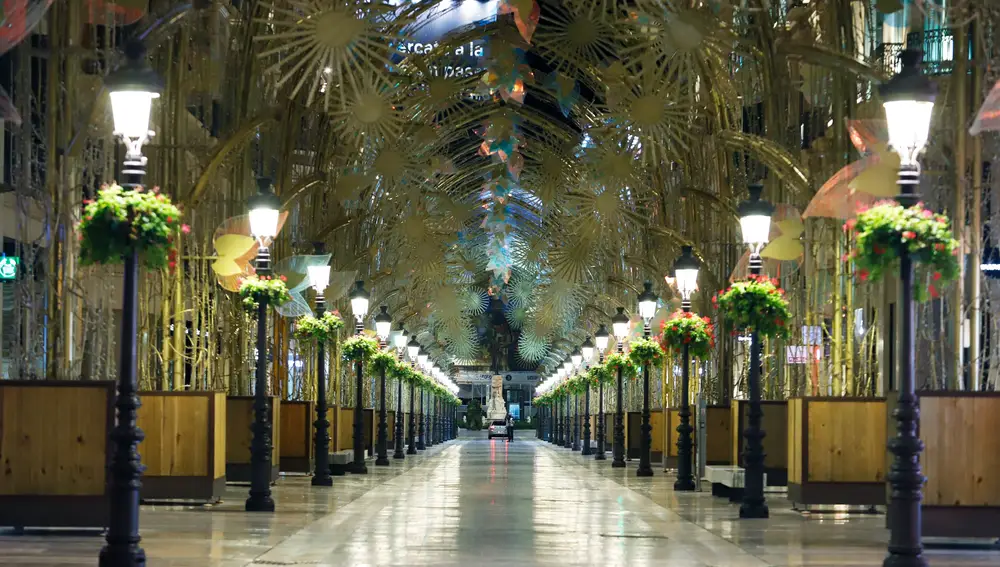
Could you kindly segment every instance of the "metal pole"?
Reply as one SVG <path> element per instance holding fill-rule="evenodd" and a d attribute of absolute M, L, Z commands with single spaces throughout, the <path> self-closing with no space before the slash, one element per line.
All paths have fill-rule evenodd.
<path fill-rule="evenodd" d="M 605 421 L 606 419 L 603 402 L 604 398 L 604 382 L 599 383 L 599 395 L 597 417 L 597 448 L 595 454 L 595 460 L 606 460 L 605 449 L 605 439 L 606 435 L 605 428 Z M 601 358 L 601 363 L 603 363 L 603 354 Z"/>
<path fill-rule="evenodd" d="M 389 466 L 390 462 L 388 458 L 388 437 L 387 413 L 386 402 L 386 378 L 384 366 L 380 372 L 380 388 L 379 397 L 380 401 L 379 420 L 377 430 L 377 457 L 375 463 L 376 466 Z"/>
<path fill-rule="evenodd" d="M 622 368 L 619 366 L 617 374 L 617 382 L 615 424 L 613 443 L 613 457 L 612 468 L 625 468 L 625 442 L 624 427 L 623 404 L 623 377 Z M 623 344 L 620 338 L 618 341 L 618 353 L 623 354 Z"/>
<path fill-rule="evenodd" d="M 904 248 L 900 255 L 901 326 L 899 352 L 899 368 L 900 374 L 897 405 L 892 414 L 896 422 L 896 436 L 887 443 L 894 458 L 888 476 L 891 492 L 887 515 L 890 532 L 888 554 L 883 563 L 883 567 L 924 567 L 928 564 L 923 555 L 921 509 L 923 477 L 918 458 L 924 447 L 918 435 L 919 419 L 919 400 L 915 392 L 915 313 L 913 297 L 913 263 L 911 257 Z M 914 167 L 902 167 L 897 182 L 902 193 L 896 199 L 902 206 L 913 206 L 917 200 L 914 189 L 919 181 L 919 169 Z"/>
<path fill-rule="evenodd" d="M 407 434 L 408 442 L 407 454 L 412 455 L 417 455 L 416 438 L 416 422 L 415 403 L 416 387 L 411 384 L 409 390 L 410 395 L 409 404 L 409 425 Z"/>
<path fill-rule="evenodd" d="M 679 435 L 677 443 L 678 451 L 678 467 L 677 478 L 674 484 L 674 491 L 692 491 L 696 489 L 692 469 L 692 433 L 693 429 L 690 423 L 691 414 L 689 401 L 690 393 L 690 367 L 689 346 L 686 342 L 682 348 L 682 373 L 681 404 L 679 410 L 680 423 L 676 429 Z M 690 300 L 684 299 L 682 303 L 682 309 L 684 313 L 690 312 Z"/>
<path fill-rule="evenodd" d="M 317 396 L 315 430 L 315 469 L 311 484 L 315 486 L 332 486 L 332 478 L 329 463 L 329 428 L 330 424 L 327 418 L 327 394 L 325 345 L 324 341 L 319 341 L 318 348 L 317 381 Z M 323 291 L 317 291 L 316 298 L 316 318 L 322 318 L 325 310 L 325 297 Z"/>
<path fill-rule="evenodd" d="M 649 384 L 650 379 L 649 374 L 649 364 L 648 362 L 643 365 L 643 400 L 642 421 L 640 429 L 640 462 L 636 472 L 637 477 L 650 477 L 654 474 L 651 465 L 651 436 L 652 428 L 651 426 Z M 648 339 L 651 335 L 651 330 L 649 321 L 644 321 L 644 338 Z"/>
<path fill-rule="evenodd" d="M 397 403 L 395 421 L 394 444 L 394 450 L 393 459 L 405 459 L 404 438 L 403 395 L 402 384 L 402 380 L 397 380 Z"/>
<path fill-rule="evenodd" d="M 256 346 L 257 352 L 253 410 L 254 414 L 254 421 L 251 427 L 253 435 L 251 443 L 251 484 L 248 498 L 245 504 L 245 511 L 273 512 L 276 508 L 270 492 L 271 473 L 271 432 L 270 409 L 268 404 L 267 363 L 267 302 L 265 297 L 259 297 L 258 301 Z M 260 245 L 258 251 L 256 265 L 258 275 L 264 276 L 270 273 L 270 256 L 267 247 Z"/>
<path fill-rule="evenodd" d="M 761 401 L 761 361 L 762 347 L 758 333 L 754 330 L 751 334 L 751 355 L 750 359 L 748 425 L 744 432 L 746 443 L 743 455 L 745 471 L 744 492 L 740 512 L 740 518 L 769 518 L 769 510 L 764 498 L 764 464 L 765 456 L 762 441 L 766 434 L 761 425 L 763 415 Z M 750 275 L 760 275 L 762 268 L 762 258 L 757 254 L 750 254 Z"/>
<path fill-rule="evenodd" d="M 142 431 L 136 426 L 137 410 L 141 405 L 137 392 L 137 360 L 136 353 L 139 259 L 136 250 L 124 257 L 123 300 L 120 360 L 120 370 L 115 405 L 118 420 L 110 435 L 113 453 L 111 458 L 109 495 L 110 505 L 109 523 L 105 544 L 99 553 L 99 565 L 103 567 L 137 567 L 146 565 L 145 551 L 139 546 L 141 539 L 139 532 L 139 491 L 142 468 L 137 446 L 144 438 Z"/>
<path fill-rule="evenodd" d="M 591 455 L 593 452 L 591 446 L 590 406 L 590 388 L 589 385 L 585 393 L 584 406 L 583 439 L 582 455 L 587 456 Z"/>
<path fill-rule="evenodd" d="M 572 433 L 572 444 L 571 449 L 574 451 L 580 451 L 581 449 L 580 437 L 579 402 L 579 394 L 573 394 L 573 410 Z"/>
<path fill-rule="evenodd" d="M 425 433 L 424 398 L 422 390 L 419 395 L 420 405 L 419 426 L 417 444 L 417 450 L 425 450 L 426 446 L 424 437 Z"/>
<path fill-rule="evenodd" d="M 357 474 L 367 474 L 368 470 L 365 461 L 364 418 L 363 407 L 364 403 L 363 396 L 363 362 L 359 360 L 355 362 L 356 380 L 356 384 L 353 433 L 353 459 L 351 472 Z M 356 334 L 360 334 L 363 327 L 359 320 L 356 325 Z"/>

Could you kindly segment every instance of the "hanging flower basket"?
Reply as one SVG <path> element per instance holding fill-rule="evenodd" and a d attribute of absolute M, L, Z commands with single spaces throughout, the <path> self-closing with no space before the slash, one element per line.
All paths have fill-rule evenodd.
<path fill-rule="evenodd" d="M 306 315 L 296 320 L 294 335 L 295 339 L 301 343 L 307 344 L 326 343 L 332 342 L 336 339 L 338 331 L 344 327 L 344 321 L 334 312 L 325 312 L 322 316 L 318 318 L 311 315 Z"/>
<path fill-rule="evenodd" d="M 244 310 L 249 313 L 256 314 L 259 304 L 262 299 L 268 304 L 274 306 L 279 306 L 291 300 L 285 281 L 285 276 L 280 276 L 276 278 L 268 276 L 251 276 L 242 280 L 239 290 Z"/>
<path fill-rule="evenodd" d="M 661 324 L 661 344 L 667 351 L 677 354 L 681 354 L 686 344 L 690 356 L 699 359 L 707 359 L 710 355 L 715 342 L 714 327 L 708 317 L 701 317 L 689 312 L 678 311 Z"/>
<path fill-rule="evenodd" d="M 587 374 L 588 378 L 594 388 L 602 384 L 609 385 L 614 382 L 615 376 L 606 366 L 605 364 L 600 364 L 589 367 Z"/>
<path fill-rule="evenodd" d="M 637 368 L 630 358 L 623 354 L 615 353 L 607 357 L 604 366 L 613 377 L 612 380 L 617 379 L 617 374 L 620 368 L 624 379 L 631 379 L 636 377 L 637 373 Z"/>
<path fill-rule="evenodd" d="M 751 276 L 744 280 L 734 282 L 731 287 L 716 294 L 712 300 L 725 318 L 733 324 L 735 334 L 740 331 L 755 331 L 764 337 L 785 338 L 789 336 L 789 323 L 791 316 L 788 303 L 784 296 L 784 290 L 777 286 L 777 281 L 764 276 Z"/>
<path fill-rule="evenodd" d="M 643 338 L 633 341 L 630 345 L 628 356 L 630 360 L 637 368 L 647 364 L 655 366 L 659 366 L 663 361 L 665 357 L 663 349 L 658 342 L 652 339 Z"/>
<path fill-rule="evenodd" d="M 584 375 L 577 375 L 567 380 L 566 384 L 571 394 L 578 395 L 585 394 L 589 386 Z"/>
<path fill-rule="evenodd" d="M 341 353 L 343 360 L 351 362 L 367 362 L 379 352 L 379 343 L 374 339 L 364 335 L 356 335 L 347 339 L 341 343 Z"/>
<path fill-rule="evenodd" d="M 378 350 L 368 361 L 369 367 L 373 372 L 380 373 L 384 371 L 389 376 L 397 363 L 397 360 L 395 356 L 387 352 Z"/>
<path fill-rule="evenodd" d="M 84 202 L 83 218 L 78 225 L 80 241 L 80 260 L 83 265 L 97 264 L 101 265 L 120 264 L 125 256 L 136 250 L 143 266 L 156 269 L 176 266 L 175 235 L 179 232 L 188 233 L 190 228 L 180 223 L 181 210 L 155 188 L 151 191 L 144 191 L 141 187 L 134 190 L 126 190 L 117 185 L 105 186 L 99 190 L 96 200 Z"/>
<path fill-rule="evenodd" d="M 894 201 L 883 201 L 868 209 L 860 211 L 855 219 L 848 220 L 844 226 L 855 242 L 855 248 L 845 259 L 854 259 L 859 279 L 878 281 L 886 270 L 898 270 L 900 255 L 906 250 L 914 262 L 916 273 L 914 292 L 918 300 L 926 300 L 928 293 L 936 298 L 939 294 L 939 288 L 957 278 L 959 271 L 959 264 L 957 256 L 958 242 L 953 236 L 949 220 L 946 216 L 934 213 L 919 203 L 910 207 L 905 207 Z M 924 287 L 929 276 L 932 282 Z"/>
<path fill-rule="evenodd" d="M 399 380 L 407 384 L 413 384 L 415 377 L 415 373 L 412 367 L 409 363 L 402 361 L 398 361 L 391 369 L 390 374 L 393 379 Z"/>

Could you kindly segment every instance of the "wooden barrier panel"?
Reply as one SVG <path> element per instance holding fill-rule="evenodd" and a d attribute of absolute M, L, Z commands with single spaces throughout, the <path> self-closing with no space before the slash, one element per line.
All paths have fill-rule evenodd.
<path fill-rule="evenodd" d="M 314 443 L 314 428 L 312 423 L 315 419 L 315 403 L 311 401 L 293 401 L 283 400 L 281 404 L 281 414 L 280 471 L 285 472 L 309 473 L 313 470 L 312 464 L 315 452 Z"/>
<path fill-rule="evenodd" d="M 886 400 L 882 398 L 807 397 L 789 399 L 787 442 L 789 487 L 788 498 L 797 505 L 831 505 L 835 504 L 875 506 L 884 502 L 886 434 Z"/>
<path fill-rule="evenodd" d="M 666 439 L 666 452 L 663 461 L 664 467 L 670 469 L 674 469 L 678 468 L 678 460 L 679 450 L 677 446 L 679 435 L 677 428 L 680 423 L 679 408 L 668 408 L 667 413 L 667 430 L 662 434 Z"/>
<path fill-rule="evenodd" d="M 145 434 L 140 453 L 145 467 L 140 495 L 144 501 L 173 500 L 194 500 L 213 502 L 220 500 L 225 488 L 226 415 L 225 392 L 182 391 L 178 392 L 145 392 L 141 394 L 142 404 L 137 423 Z"/>
<path fill-rule="evenodd" d="M 768 486 L 785 486 L 787 482 L 788 467 L 787 450 L 788 405 L 786 401 L 762 401 L 763 418 L 761 426 L 765 434 L 762 444 L 765 455 L 764 467 Z M 731 460 L 741 467 L 744 466 L 742 455 L 745 444 L 743 433 L 747 423 L 749 404 L 748 400 L 734 400 L 731 406 L 732 435 L 730 449 Z"/>
<path fill-rule="evenodd" d="M 923 513 L 923 535 L 938 537 L 971 537 L 1000 538 L 1000 434 L 1000 393 L 940 392 L 920 392 L 920 435 L 925 447 L 920 459 L 923 473 L 927 479 L 922 507 Z M 889 436 L 895 436 L 895 421 L 889 416 Z"/>
<path fill-rule="evenodd" d="M 664 453 L 664 440 L 667 426 L 664 411 L 650 411 L 651 439 L 651 443 L 650 456 L 651 462 L 662 462 Z"/>
<path fill-rule="evenodd" d="M 114 422 L 114 382 L 50 381 L 0 381 L 0 475 L 0 526 L 16 527 L 83 527 L 102 528 L 108 525 L 107 469 L 111 453 L 109 435 Z M 58 424 L 52 420 L 58 415 Z"/>
<path fill-rule="evenodd" d="M 732 413 L 729 405 L 711 405 L 706 407 L 705 419 L 706 423 L 706 465 L 729 465 L 733 463 L 730 447 L 730 442 L 732 431 Z"/>
<path fill-rule="evenodd" d="M 227 396 L 226 401 L 226 482 L 250 482 L 250 447 L 252 439 L 251 425 L 254 421 L 253 410 L 254 397 L 250 396 Z M 268 401 L 271 417 L 270 421 L 272 426 L 271 439 L 272 444 L 271 451 L 271 475 L 272 483 L 278 480 L 280 465 L 281 415 L 281 398 L 270 396 Z"/>

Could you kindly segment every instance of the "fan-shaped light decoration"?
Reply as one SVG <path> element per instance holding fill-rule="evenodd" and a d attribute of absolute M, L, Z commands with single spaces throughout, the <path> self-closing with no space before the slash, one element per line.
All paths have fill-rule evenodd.
<path fill-rule="evenodd" d="M 252 263 L 257 253 L 258 246 L 256 240 L 250 236 L 249 215 L 239 215 L 226 220 L 216 229 L 213 235 L 213 244 L 217 257 L 211 266 L 216 275 L 220 286 L 227 291 L 235 292 L 239 290 L 240 283 L 244 277 L 255 273 Z M 278 227 L 279 234 L 289 214 L 283 211 L 279 216 Z"/>
<path fill-rule="evenodd" d="M 793 266 L 797 268 L 797 262 L 801 257 L 804 250 L 800 237 L 804 229 L 800 214 L 794 206 L 783 204 L 777 204 L 772 215 L 768 243 L 760 253 L 764 260 L 764 273 L 777 277 L 781 275 L 783 261 L 794 262 Z M 745 278 L 749 271 L 749 251 L 745 251 L 730 276 L 730 282 Z M 769 249 L 771 253 L 765 254 Z"/>
<path fill-rule="evenodd" d="M 401 138 L 407 124 L 407 119 L 397 106 L 400 94 L 395 85 L 391 85 L 381 73 L 360 74 L 350 85 L 345 85 L 340 94 L 342 101 L 329 109 L 334 129 L 340 137 L 349 143 L 359 140 L 396 140 Z"/>
<path fill-rule="evenodd" d="M 40 22 L 53 2 L 53 0 L 5 0 L 0 8 L 0 46 L 0 54 L 5 53 L 18 44 L 33 31 Z"/>
<path fill-rule="evenodd" d="M 526 330 L 520 333 L 518 338 L 517 351 L 518 358 L 527 363 L 538 363 L 544 358 L 548 351 L 549 347 L 548 341 L 544 338 L 540 338 L 530 331 Z"/>
<path fill-rule="evenodd" d="M 1000 130 L 1000 81 L 997 81 L 992 88 L 979 109 L 972 125 L 969 130 L 970 135 L 977 135 L 983 132 Z"/>
<path fill-rule="evenodd" d="M 848 133 L 854 146 L 864 157 L 842 168 L 819 189 L 803 213 L 802 218 L 821 217 L 844 219 L 853 218 L 860 207 L 872 206 L 878 199 L 891 197 L 897 192 L 896 181 L 900 158 L 888 148 L 885 120 L 850 120 L 848 124 Z"/>
<path fill-rule="evenodd" d="M 287 302 L 275 307 L 278 314 L 284 317 L 294 318 L 312 314 L 312 309 L 303 294 L 310 288 L 310 281 L 308 277 L 308 267 L 313 266 L 329 265 L 331 258 L 330 254 L 322 255 L 300 255 L 280 259 L 274 264 L 273 271 L 276 275 L 285 276 L 286 284 L 291 299 Z"/>
<path fill-rule="evenodd" d="M 534 37 L 534 44 L 545 54 L 557 71 L 569 74 L 586 74 L 611 59 L 618 49 L 615 25 L 621 14 L 608 9 L 607 3 L 590 1 L 584 2 L 574 1 L 559 4 L 551 2 Z"/>

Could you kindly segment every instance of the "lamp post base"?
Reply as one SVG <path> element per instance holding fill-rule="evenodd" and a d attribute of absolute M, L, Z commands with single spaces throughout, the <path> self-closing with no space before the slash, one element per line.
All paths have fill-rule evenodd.
<path fill-rule="evenodd" d="M 268 495 L 262 495 L 258 496 L 252 495 L 245 501 L 245 511 L 250 512 L 275 512 L 275 504 L 272 498 Z"/>
<path fill-rule="evenodd" d="M 922 554 L 917 556 L 907 555 L 890 555 L 886 557 L 883 563 L 883 567 L 928 567 L 929 564 Z"/>
<path fill-rule="evenodd" d="M 328 476 L 324 477 L 318 476 L 313 476 L 311 482 L 312 486 L 333 486 L 333 481 L 332 477 Z"/>
<path fill-rule="evenodd" d="M 636 477 L 651 477 L 655 475 L 651 467 L 647 465 L 648 466 L 640 466 L 636 471 Z"/>
<path fill-rule="evenodd" d="M 597 452 L 599 453 L 595 453 L 594 458 L 595 460 L 602 461 L 606 460 L 606 455 L 602 452 Z"/>
<path fill-rule="evenodd" d="M 769 518 L 769 510 L 767 505 L 763 502 L 756 504 L 749 504 L 745 502 L 741 506 L 739 512 L 739 517 L 745 519 L 764 519 Z"/>
<path fill-rule="evenodd" d="M 350 472 L 353 474 L 368 474 L 368 470 L 366 465 L 364 464 L 353 463 L 350 467 Z"/>
<path fill-rule="evenodd" d="M 689 478 L 678 478 L 675 482 L 673 487 L 674 491 L 695 491 L 696 487 L 693 479 Z"/>
<path fill-rule="evenodd" d="M 145 567 L 146 563 L 146 557 L 143 549 L 138 546 L 138 542 L 135 543 L 112 547 L 107 545 L 101 549 L 99 556 L 99 567 Z"/>
<path fill-rule="evenodd" d="M 612 468 L 624 468 L 627 466 L 626 465 L 625 461 L 621 460 L 613 460 L 612 464 Z"/>

